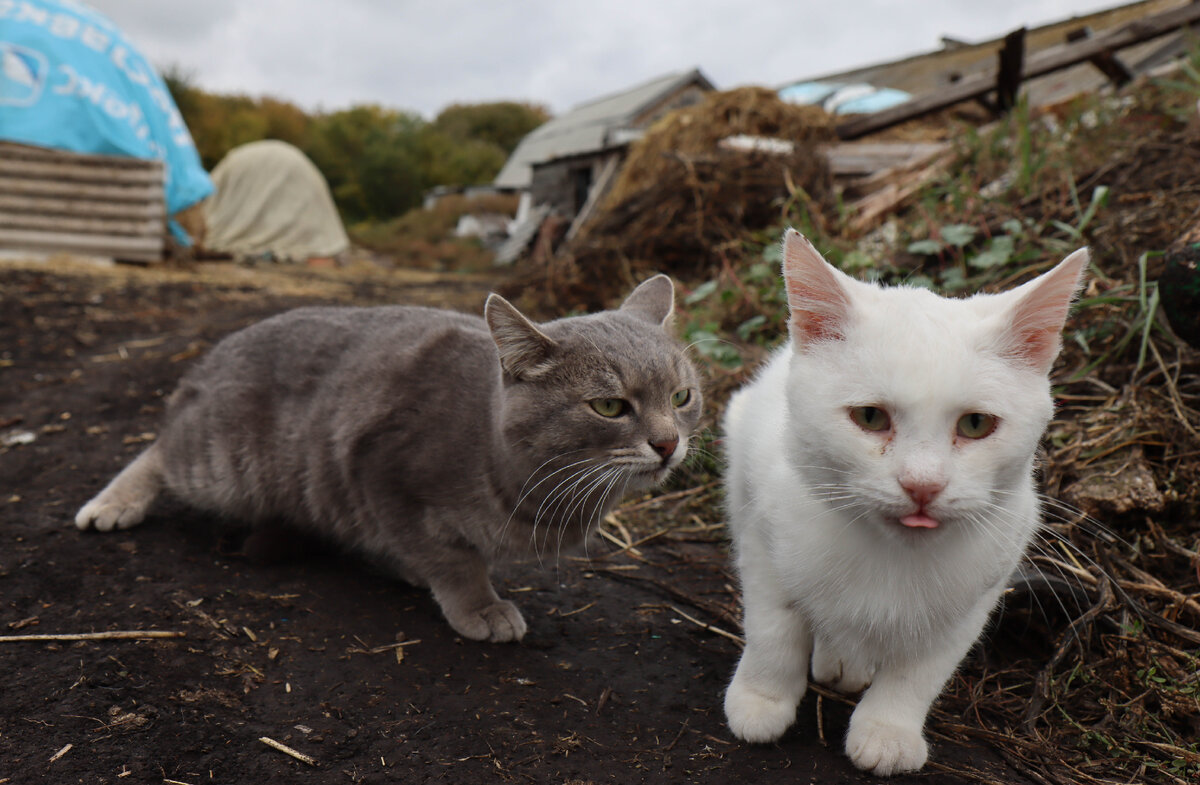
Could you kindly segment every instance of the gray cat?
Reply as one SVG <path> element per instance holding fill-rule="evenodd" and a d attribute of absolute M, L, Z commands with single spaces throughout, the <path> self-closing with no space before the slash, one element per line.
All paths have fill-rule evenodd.
<path fill-rule="evenodd" d="M 77 513 L 76 526 L 106 531 L 137 525 L 163 487 L 195 507 L 253 522 L 283 519 L 383 560 L 409 582 L 430 587 L 449 624 L 465 638 L 498 641 L 520 640 L 527 627 L 516 605 L 497 596 L 487 574 L 496 558 L 544 553 L 579 544 L 625 493 L 661 482 L 683 460 L 702 405 L 696 371 L 665 328 L 673 311 L 673 285 L 661 274 L 638 286 L 619 309 L 535 325 L 498 294 L 487 299 L 484 318 L 420 307 L 301 308 L 261 322 L 224 339 L 184 377 L 170 400 L 159 438 Z"/>

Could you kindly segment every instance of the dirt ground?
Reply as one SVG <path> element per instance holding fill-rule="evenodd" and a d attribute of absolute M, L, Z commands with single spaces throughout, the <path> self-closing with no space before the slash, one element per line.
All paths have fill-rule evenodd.
<path fill-rule="evenodd" d="M 445 624 L 428 595 L 318 546 L 274 564 L 248 558 L 237 522 L 215 521 L 167 501 L 140 528 L 116 534 L 79 533 L 70 522 L 76 510 L 153 437 L 166 395 L 189 363 L 218 338 L 267 315 L 311 302 L 422 303 L 478 311 L 493 280 L 421 274 L 254 273 L 238 267 L 168 272 L 0 262 L 0 438 L 12 443 L 0 452 L 0 634 L 39 634 L 158 629 L 181 634 L 166 639 L 0 643 L 0 783 L 360 783 L 863 783 L 877 781 L 856 771 L 839 750 L 850 709 L 845 700 L 807 696 L 795 728 L 776 745 L 752 746 L 735 741 L 722 722 L 721 697 L 739 651 L 736 641 L 708 630 L 714 607 L 736 607 L 721 538 L 668 534 L 627 553 L 599 540 L 589 547 L 590 558 L 511 566 L 497 586 L 522 607 L 531 628 L 522 644 L 464 642 Z M 891 782 L 942 784 L 968 781 L 941 767 L 972 768 L 990 783 L 1023 783 L 993 753 L 934 736 L 928 773 Z M 312 766 L 268 746 L 265 736 L 312 758 Z"/>

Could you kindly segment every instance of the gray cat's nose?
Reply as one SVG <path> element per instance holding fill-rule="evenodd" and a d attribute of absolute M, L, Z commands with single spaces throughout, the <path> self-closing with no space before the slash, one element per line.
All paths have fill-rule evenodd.
<path fill-rule="evenodd" d="M 679 442 L 678 437 L 671 440 L 657 441 L 650 441 L 650 445 L 655 451 L 664 461 L 670 458 L 673 454 L 677 447 Z"/>

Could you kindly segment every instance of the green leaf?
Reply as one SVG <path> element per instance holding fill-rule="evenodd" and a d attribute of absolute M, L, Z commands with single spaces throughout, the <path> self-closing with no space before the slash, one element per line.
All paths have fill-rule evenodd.
<path fill-rule="evenodd" d="M 735 329 L 740 339 L 744 341 L 749 341 L 754 333 L 768 321 L 766 315 L 757 315 L 745 321 Z"/>
<path fill-rule="evenodd" d="M 1019 236 L 1024 233 L 1024 226 L 1021 220 L 1016 218 L 1012 218 L 1005 221 L 1001 224 L 1001 228 L 1009 235 Z"/>
<path fill-rule="evenodd" d="M 685 303 L 689 305 L 695 304 L 703 300 L 715 292 L 718 287 L 718 282 L 715 280 L 710 280 L 698 286 L 689 294 L 685 298 Z"/>
<path fill-rule="evenodd" d="M 928 239 L 913 242 L 909 244 L 906 249 L 908 253 L 931 256 L 940 254 L 944 248 L 942 243 L 933 239 Z"/>
<path fill-rule="evenodd" d="M 750 266 L 745 276 L 748 281 L 757 282 L 771 279 L 779 275 L 778 266 L 773 266 L 766 263 L 759 262 Z"/>
<path fill-rule="evenodd" d="M 841 266 L 843 270 L 858 270 L 875 266 L 874 260 L 868 255 L 860 251 L 854 250 L 845 254 L 841 261 Z"/>
<path fill-rule="evenodd" d="M 689 344 L 695 348 L 697 352 L 727 368 L 736 368 L 742 364 L 742 357 L 735 347 L 712 332 L 701 330 L 691 332 L 688 336 Z"/>
<path fill-rule="evenodd" d="M 977 233 L 976 228 L 968 224 L 952 224 L 941 227 L 940 234 L 944 242 L 952 246 L 961 248 L 969 244 L 975 237 Z"/>
<path fill-rule="evenodd" d="M 969 262 L 971 266 L 980 269 L 985 269 L 1005 264 L 1012 258 L 1014 247 L 1014 239 L 1007 235 L 998 235 L 992 241 L 989 248 L 973 257 Z"/>
<path fill-rule="evenodd" d="M 961 269 L 957 267 L 951 267 L 942 272 L 941 276 L 941 287 L 950 291 L 962 289 L 966 284 L 965 275 Z"/>

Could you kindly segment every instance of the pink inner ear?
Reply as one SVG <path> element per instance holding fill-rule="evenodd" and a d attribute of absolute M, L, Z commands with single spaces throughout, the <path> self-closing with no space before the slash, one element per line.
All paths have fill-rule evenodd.
<path fill-rule="evenodd" d="M 804 285 L 800 282 L 788 280 L 787 285 L 788 300 L 791 305 L 791 324 L 793 331 L 807 342 L 825 340 L 839 340 L 843 338 L 842 322 L 845 315 L 844 303 L 841 309 L 835 307 L 835 303 L 825 299 L 827 293 Z"/>
<path fill-rule="evenodd" d="M 1061 333 L 1072 301 L 1081 283 L 1088 260 L 1087 249 L 1079 249 L 1053 269 L 1025 286 L 1026 290 L 1013 308 L 1005 353 L 1010 357 L 1043 373 L 1049 372 L 1061 347 Z"/>
<path fill-rule="evenodd" d="M 1048 372 L 1061 347 L 1059 335 L 1059 329 L 1051 328 L 1029 330 L 1017 336 L 1017 342 L 1011 347 L 1009 355 L 1039 370 L 1043 369 Z"/>
<path fill-rule="evenodd" d="M 804 236 L 790 229 L 785 235 L 783 254 L 783 268 L 790 311 L 790 323 L 794 339 L 801 343 L 825 340 L 838 340 L 844 338 L 844 324 L 849 314 L 850 303 L 849 298 L 834 270 Z"/>

